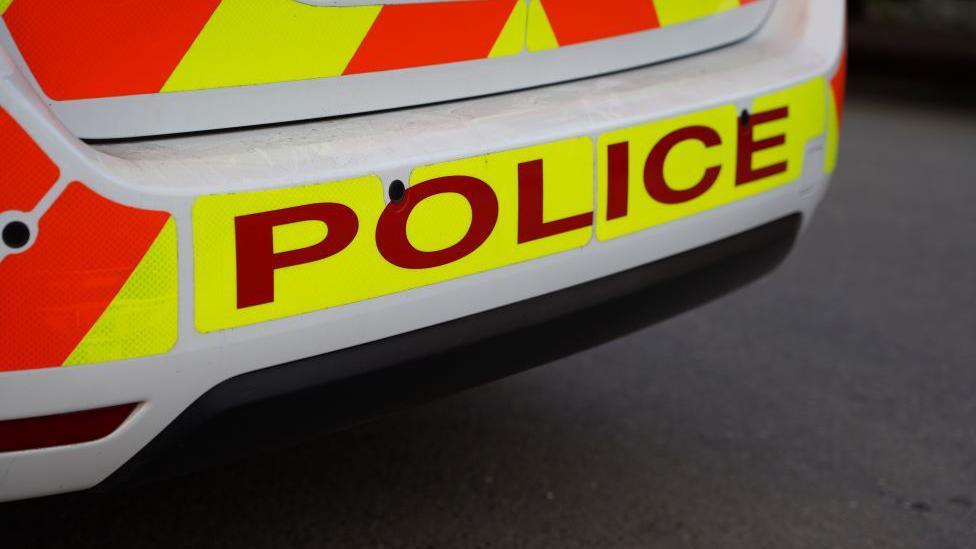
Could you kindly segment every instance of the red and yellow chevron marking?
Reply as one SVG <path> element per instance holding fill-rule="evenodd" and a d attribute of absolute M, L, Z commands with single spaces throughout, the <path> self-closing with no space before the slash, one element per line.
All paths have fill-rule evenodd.
<path fill-rule="evenodd" d="M 491 0 L 483 1 L 392 5 L 383 8 L 345 70 L 345 74 L 366 73 L 394 69 L 432 65 L 487 58 L 512 14 L 525 5 L 517 0 Z"/>
<path fill-rule="evenodd" d="M 124 359 L 164 353 L 174 346 L 177 334 L 176 228 L 168 213 L 131 208 L 103 198 L 81 183 L 70 183 L 40 219 L 34 244 L 25 251 L 0 258 L 0 300 L 3 304 L 0 331 L 4 336 L 0 349 L 0 371 L 21 370 Z M 30 211 L 57 180 L 58 169 L 13 120 L 0 108 L 0 181 L 0 214 L 14 209 Z"/>
<path fill-rule="evenodd" d="M 539 0 L 530 5 L 528 43 L 530 51 L 537 51 L 659 28 L 660 24 L 654 2 L 647 0 L 609 0 L 605 2 L 594 2 L 587 0 Z"/>
<path fill-rule="evenodd" d="M 304 80 L 442 64 L 537 51 L 659 28 L 717 14 L 757 0 L 476 0 L 348 7 L 315 6 L 292 0 L 114 0 L 108 3 L 77 0 L 0 0 L 0 12 L 20 51 L 42 89 L 53 100 L 67 100 L 195 90 Z"/>
<path fill-rule="evenodd" d="M 3 17 L 19 49 L 45 93 L 56 100 L 119 96 L 159 92 L 221 0 L 169 0 L 162 2 L 139 0 L 116 0 L 111 2 L 79 0 L 18 0 L 11 3 Z"/>
<path fill-rule="evenodd" d="M 605 0 L 598 2 L 587 0 L 533 0 L 529 7 L 527 44 L 529 51 L 539 51 L 660 28 L 707 17 L 754 2 L 759 0 Z"/>

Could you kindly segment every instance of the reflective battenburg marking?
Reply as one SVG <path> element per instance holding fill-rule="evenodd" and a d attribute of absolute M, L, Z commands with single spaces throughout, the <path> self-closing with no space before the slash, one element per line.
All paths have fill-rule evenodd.
<path fill-rule="evenodd" d="M 416 168 L 401 202 L 386 202 L 384 183 L 376 176 L 292 188 L 200 197 L 193 207 L 197 329 L 206 332 L 254 324 L 374 298 L 593 245 L 594 233 L 599 240 L 613 239 L 738 201 L 796 181 L 803 172 L 807 143 L 825 132 L 826 84 L 821 78 L 753 100 L 746 116 L 730 105 L 606 133 L 595 140 L 584 137 Z"/>
<path fill-rule="evenodd" d="M 19 370 L 132 358 L 167 352 L 175 344 L 177 332 L 176 243 L 175 227 L 168 214 L 125 207 L 102 198 L 80 183 L 72 183 L 40 221 L 37 242 L 23 254 L 7 256 L 0 264 L 0 290 L 4 295 L 4 311 L 0 318 L 0 332 L 5 335 L 0 350 L 0 370 Z"/>

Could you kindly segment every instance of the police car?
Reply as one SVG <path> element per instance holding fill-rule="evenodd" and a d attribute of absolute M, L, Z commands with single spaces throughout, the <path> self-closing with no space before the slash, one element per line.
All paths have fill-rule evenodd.
<path fill-rule="evenodd" d="M 78 2 L 59 0 L 0 0 L 0 501 L 120 484 L 161 476 L 346 425 L 401 405 L 518 371 L 700 303 L 769 271 L 785 254 L 821 200 L 836 165 L 844 90 L 845 7 L 843 0 L 201 0 Z"/>

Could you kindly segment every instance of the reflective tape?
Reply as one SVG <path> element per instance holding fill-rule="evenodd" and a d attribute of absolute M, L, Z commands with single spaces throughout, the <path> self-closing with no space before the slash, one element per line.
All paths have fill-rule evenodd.
<path fill-rule="evenodd" d="M 177 302 L 176 229 L 168 213 L 128 207 L 104 198 L 83 183 L 74 181 L 63 188 L 55 185 L 60 174 L 56 165 L 4 110 L 0 109 L 0 203 L 0 220 L 11 220 L 11 215 L 35 217 L 33 211 L 47 194 L 58 193 L 31 230 L 36 232 L 22 249 L 4 249 L 0 257 L 0 335 L 0 371 L 22 370 L 125 359 L 164 353 L 174 346 L 177 336 Z"/>
<path fill-rule="evenodd" d="M 346 7 L 316 6 L 290 0 L 197 0 L 85 2 L 67 6 L 65 0 L 15 0 L 2 16 L 23 58 L 46 95 L 56 101 L 246 86 L 376 72 L 516 55 L 650 30 L 715 15 L 756 0 L 477 0 Z M 70 37 L 70 47 L 52 46 L 51 36 Z"/>

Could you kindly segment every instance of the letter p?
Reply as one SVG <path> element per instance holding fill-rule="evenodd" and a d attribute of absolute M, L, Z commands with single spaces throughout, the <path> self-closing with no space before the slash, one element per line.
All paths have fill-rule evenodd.
<path fill-rule="evenodd" d="M 340 252 L 352 242 L 358 231 L 358 219 L 354 211 L 345 205 L 333 203 L 317 203 L 235 217 L 237 284 L 237 308 L 241 309 L 274 302 L 275 298 L 274 276 L 276 270 L 323 260 Z M 309 221 L 316 221 L 326 224 L 327 236 L 315 244 L 307 247 L 275 253 L 273 231 L 275 227 Z"/>

